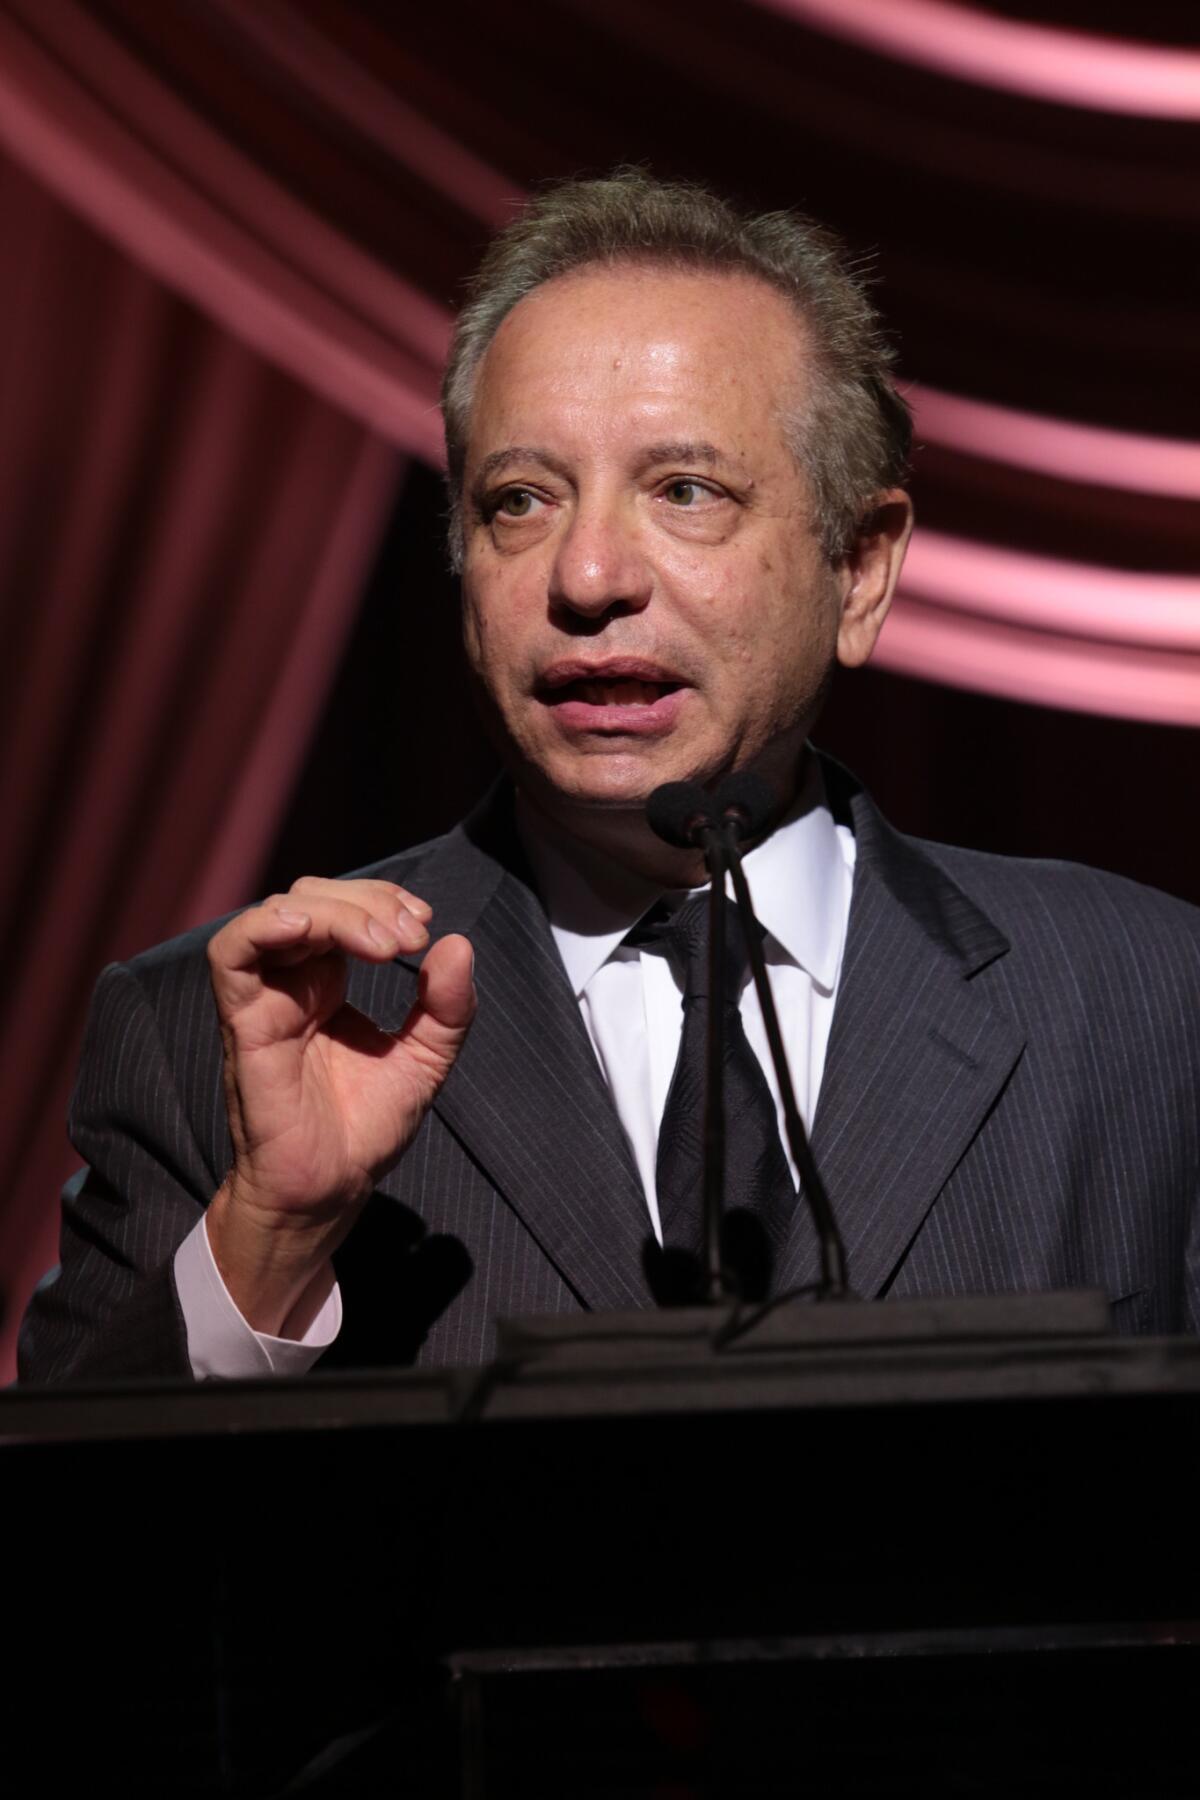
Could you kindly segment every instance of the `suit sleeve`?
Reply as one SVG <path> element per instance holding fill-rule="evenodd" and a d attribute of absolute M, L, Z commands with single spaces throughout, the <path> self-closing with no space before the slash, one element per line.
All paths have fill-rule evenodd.
<path fill-rule="evenodd" d="M 180 1092 L 177 1075 L 141 979 L 129 967 L 114 964 L 99 978 L 70 1114 L 71 1139 L 88 1165 L 67 1183 L 63 1193 L 59 1267 L 39 1285 L 21 1327 L 18 1374 L 23 1382 L 41 1383 L 145 1377 L 188 1379 L 191 1374 L 184 1323 L 174 1283 L 173 1256 L 223 1179 L 200 1143 Z M 220 1101 L 213 1089 L 213 1020 L 206 982 L 194 974 L 181 985 L 175 1009 L 175 1036 L 197 1046 L 192 1074 L 196 1098 L 205 1093 L 212 1108 Z"/>

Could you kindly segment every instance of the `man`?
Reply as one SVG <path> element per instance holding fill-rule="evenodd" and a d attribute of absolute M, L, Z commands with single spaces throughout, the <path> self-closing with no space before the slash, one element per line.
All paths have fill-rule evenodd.
<path fill-rule="evenodd" d="M 222 924 L 151 952 L 102 978 L 72 1116 L 88 1170 L 65 1195 L 62 1271 L 36 1297 L 23 1333 L 23 1370 L 32 1379 L 296 1370 L 324 1361 L 469 1362 L 487 1358 L 496 1314 L 649 1305 L 646 1242 L 667 1235 L 660 1207 L 673 1067 L 681 1052 L 681 961 L 636 929 L 655 903 L 703 884 L 699 860 L 656 839 L 644 821 L 645 799 L 662 782 L 755 771 L 779 798 L 771 829 L 747 860 L 801 1102 L 849 1251 L 851 1284 L 864 1295 L 1102 1286 L 1123 1329 L 1196 1329 L 1200 917 L 1186 906 L 1113 877 L 918 844 L 891 831 L 849 777 L 805 748 L 835 666 L 865 663 L 886 617 L 912 522 L 902 480 L 908 426 L 873 312 L 824 232 L 791 216 L 745 220 L 705 193 L 628 174 L 548 191 L 492 246 L 460 320 L 444 390 L 449 463 L 468 652 L 512 780 L 460 829 L 348 881 L 307 880 Z M 816 1244 L 792 1185 L 773 1278 L 777 1290 L 812 1277 Z M 745 990 L 740 1018 L 777 1112 L 753 990 Z"/>

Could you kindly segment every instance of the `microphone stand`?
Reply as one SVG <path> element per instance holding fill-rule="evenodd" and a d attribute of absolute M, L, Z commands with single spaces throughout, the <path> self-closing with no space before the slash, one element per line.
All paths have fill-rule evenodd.
<path fill-rule="evenodd" d="M 721 850 L 732 881 L 747 952 L 783 1106 L 788 1143 L 817 1232 L 821 1261 L 821 1276 L 816 1296 L 818 1300 L 854 1298 L 848 1284 L 845 1248 L 802 1121 L 800 1117 L 762 950 L 762 943 L 738 846 L 744 822 L 735 807 L 727 810 L 720 829 Z"/>
<path fill-rule="evenodd" d="M 702 1203 L 704 1257 L 703 1284 L 705 1299 L 710 1305 L 723 1303 L 726 1293 L 720 1238 L 724 1191 L 725 1157 L 724 1085 L 725 875 L 727 865 L 732 866 L 725 832 L 706 824 L 698 833 L 710 877 L 708 932 L 708 982 L 709 996 L 705 1047 L 706 1069 L 703 1117 L 703 1143 L 704 1149 Z"/>

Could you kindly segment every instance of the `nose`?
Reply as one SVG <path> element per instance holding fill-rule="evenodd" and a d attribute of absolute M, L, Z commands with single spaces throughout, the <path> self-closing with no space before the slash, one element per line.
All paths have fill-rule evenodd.
<path fill-rule="evenodd" d="M 599 620 L 614 612 L 640 611 L 650 602 L 654 574 L 639 542 L 635 521 L 629 517 L 619 503 L 597 500 L 585 506 L 580 504 L 558 544 L 550 574 L 550 600 L 553 606 L 589 620 Z"/>

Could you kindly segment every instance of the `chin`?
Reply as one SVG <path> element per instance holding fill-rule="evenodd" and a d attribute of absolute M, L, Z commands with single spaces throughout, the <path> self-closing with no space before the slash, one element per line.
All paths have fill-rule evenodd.
<path fill-rule="evenodd" d="M 524 786 L 536 788 L 546 805 L 596 811 L 641 811 L 653 790 L 665 782 L 691 778 L 685 773 L 653 766 L 644 757 L 615 757 L 611 758 L 587 758 L 566 768 L 554 765 L 525 773 Z"/>

